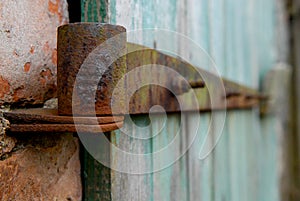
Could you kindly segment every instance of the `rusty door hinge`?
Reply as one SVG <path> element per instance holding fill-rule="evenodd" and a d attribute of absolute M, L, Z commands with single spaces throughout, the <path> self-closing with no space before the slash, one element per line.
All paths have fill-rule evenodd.
<path fill-rule="evenodd" d="M 222 90 L 216 83 L 220 81 L 219 77 L 209 72 L 200 69 L 196 70 L 194 66 L 178 58 L 173 57 L 150 48 L 135 44 L 127 43 L 126 34 L 126 29 L 120 26 L 107 24 L 87 23 L 75 23 L 61 26 L 58 30 L 58 68 L 57 72 L 58 100 L 58 110 L 21 110 L 4 113 L 11 122 L 11 131 L 20 132 L 50 131 L 55 132 L 77 132 L 74 123 L 80 124 L 79 129 L 90 132 L 99 132 L 99 126 L 103 132 L 118 129 L 122 124 L 123 119 L 122 115 L 129 114 L 147 114 L 154 105 L 161 105 L 166 112 L 203 111 L 230 109 L 247 109 L 258 105 L 260 101 L 266 97 L 254 90 L 227 80 L 221 79 L 224 86 Z M 145 70 L 124 79 L 122 77 L 141 67 L 149 66 L 148 70 L 152 65 L 168 67 L 164 69 L 172 69 L 173 73 L 163 73 L 163 71 L 154 71 L 148 74 Z M 152 82 L 159 82 L 161 86 L 153 85 L 138 86 L 145 79 L 151 77 Z M 185 100 L 186 104 L 182 109 L 177 100 L 178 96 Z M 211 104 L 210 92 L 213 94 L 215 104 Z M 96 118 L 99 125 L 88 123 Z M 197 101 L 190 101 L 192 92 L 195 96 Z M 133 94 L 128 91 L 136 88 Z M 114 120 L 115 115 L 121 115 Z M 113 95 L 117 90 L 117 96 Z M 206 77 L 205 81 L 202 76 Z"/>

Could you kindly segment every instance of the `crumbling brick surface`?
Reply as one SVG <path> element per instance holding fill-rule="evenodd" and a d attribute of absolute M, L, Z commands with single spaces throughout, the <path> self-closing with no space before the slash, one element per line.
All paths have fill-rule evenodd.
<path fill-rule="evenodd" d="M 16 139 L 12 137 L 6 135 L 6 130 L 9 129 L 10 125 L 10 122 L 6 119 L 3 117 L 2 112 L 0 109 L 0 158 L 1 160 L 7 157 L 7 155 L 11 153 L 14 147 L 15 147 Z"/>
<path fill-rule="evenodd" d="M 57 27 L 68 22 L 68 12 L 66 0 L 24 0 L 20 1 L 4 0 L 0 0 L 0 42 L 1 40 L 0 50 L 0 105 L 7 103 L 8 104 L 22 105 L 31 104 L 41 104 L 46 100 L 56 96 L 56 66 L 57 62 L 56 39 L 56 35 Z"/>
<path fill-rule="evenodd" d="M 12 106 L 17 107 L 26 105 L 31 107 L 35 104 L 43 104 L 46 100 L 56 96 L 56 69 L 57 61 L 56 38 L 57 27 L 68 22 L 67 0 L 0 0 L 0 7 L 0 108 Z M 27 201 L 38 200 L 70 200 L 74 201 L 81 200 L 82 191 L 81 184 L 79 152 L 79 144 L 78 139 L 71 134 L 27 133 L 17 133 L 12 136 L 4 131 L 9 127 L 9 122 L 0 117 L 0 201 L 17 200 Z"/>
<path fill-rule="evenodd" d="M 24 201 L 39 200 L 55 200 L 59 201 L 68 200 L 77 201 L 81 200 L 81 196 L 82 192 L 81 187 L 79 153 L 79 144 L 77 139 L 72 136 L 72 134 L 54 134 L 50 135 L 40 134 L 39 136 L 37 133 L 35 137 L 24 137 L 24 139 L 18 139 L 16 146 L 16 151 L 12 152 L 10 157 L 0 162 L 0 200 L 6 201 L 9 200 L 20 200 Z"/>

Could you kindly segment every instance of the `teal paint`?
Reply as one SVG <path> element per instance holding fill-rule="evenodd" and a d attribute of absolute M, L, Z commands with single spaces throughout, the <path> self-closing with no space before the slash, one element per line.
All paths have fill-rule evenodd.
<path fill-rule="evenodd" d="M 82 152 L 82 158 L 81 162 L 82 166 L 83 190 L 83 201 L 111 201 L 111 174 L 110 169 L 106 167 L 98 162 L 82 147 L 81 154 Z M 81 22 L 106 22 L 107 14 L 107 4 L 106 0 L 81 0 Z"/>
<path fill-rule="evenodd" d="M 245 201 L 250 200 L 247 190 L 248 181 L 246 179 L 247 163 L 245 150 L 246 139 L 246 135 L 252 135 L 246 130 L 248 122 L 244 117 L 249 111 L 227 112 L 228 139 L 229 155 L 229 174 L 230 196 L 232 201 L 246 200 Z M 246 24 L 244 15 L 243 6 L 241 7 L 242 2 L 237 0 L 232 0 L 230 4 L 226 4 L 226 11 L 225 11 L 227 18 L 225 31 L 228 37 L 227 42 L 227 49 L 226 56 L 230 62 L 226 67 L 226 71 L 224 76 L 239 82 L 248 82 L 244 80 L 243 69 L 245 65 L 244 55 L 243 53 L 245 46 L 242 29 L 244 29 L 244 25 Z M 235 8 L 240 7 L 240 9 Z"/>
<path fill-rule="evenodd" d="M 199 200 L 201 201 L 212 200 L 214 191 L 213 184 L 213 158 L 211 154 L 204 160 L 199 160 L 200 150 L 204 141 L 206 137 L 211 116 L 208 114 L 202 114 L 200 122 L 200 127 L 197 134 L 196 138 L 192 145 L 187 154 L 188 159 L 187 163 L 188 167 L 189 181 L 189 200 Z M 188 122 L 187 126 L 191 129 L 198 125 L 194 120 L 195 118 L 193 113 L 188 116 Z"/>
<path fill-rule="evenodd" d="M 188 9 L 186 22 L 187 24 L 187 31 L 186 35 L 192 40 L 201 48 L 202 48 L 204 52 L 209 53 L 210 44 L 209 37 L 210 33 L 209 24 L 209 20 L 208 16 L 209 14 L 209 10 L 208 1 L 206 0 L 199 0 L 199 5 L 195 6 L 195 3 L 198 2 L 198 1 L 192 0 L 194 1 L 190 1 L 187 5 L 187 11 Z M 199 67 L 200 65 L 202 69 L 211 70 L 207 65 L 201 65 L 197 59 L 200 55 L 196 55 L 192 52 L 191 51 L 189 57 L 191 61 L 191 62 Z"/>
<path fill-rule="evenodd" d="M 266 201 L 269 199 L 276 200 L 276 201 L 280 200 L 280 197 L 278 189 L 280 189 L 279 183 L 280 179 L 278 176 L 280 162 L 277 155 L 279 151 L 277 147 L 280 147 L 279 139 L 278 138 L 280 130 L 275 126 L 277 121 L 276 117 L 270 117 L 261 120 L 262 128 L 262 132 L 261 143 L 264 148 L 261 154 L 260 160 L 261 168 L 261 178 L 263 178 L 261 182 L 261 189 L 259 189 L 259 193 L 261 200 Z"/>
<path fill-rule="evenodd" d="M 153 174 L 138 175 L 134 174 L 129 174 L 116 171 L 114 169 L 110 171 L 112 176 L 111 178 L 112 188 L 111 194 L 112 196 L 112 200 L 138 200 L 153 201 Z M 135 116 L 130 117 L 126 116 L 124 123 L 124 129 L 132 130 L 132 133 L 124 133 L 119 130 L 112 132 L 111 137 L 111 142 L 117 147 L 124 151 L 136 154 L 146 154 L 152 152 L 152 140 L 142 140 L 134 139 L 130 136 L 137 137 L 142 137 L 141 133 L 131 127 L 130 118 L 138 125 L 149 125 L 148 115 Z M 144 160 L 140 160 L 138 164 L 134 164 L 130 161 L 122 161 L 115 149 L 112 148 L 112 152 L 111 154 L 112 158 L 111 162 L 113 166 L 111 167 L 120 167 L 126 169 L 134 168 L 138 166 L 141 171 L 146 167 L 152 167 L 152 160 L 147 160 L 146 156 Z M 142 135 L 147 135 L 152 132 L 149 130 L 142 133 Z"/>
<path fill-rule="evenodd" d="M 82 166 L 83 190 L 83 200 L 86 201 L 110 201 L 111 199 L 111 178 L 110 169 L 106 167 L 94 159 L 84 148 L 85 147 L 81 147 L 82 158 L 81 161 Z"/>
<path fill-rule="evenodd" d="M 229 163 L 230 159 L 229 146 L 229 141 L 228 136 L 229 134 L 227 125 L 225 125 L 223 132 L 223 133 L 220 138 L 216 148 L 213 152 L 211 157 L 213 158 L 213 168 L 212 166 L 213 172 L 212 170 L 213 178 L 214 200 L 226 201 L 230 201 L 232 200 L 231 195 L 232 197 L 231 190 L 231 183 L 230 176 L 231 178 L 230 169 L 231 168 Z"/>
<path fill-rule="evenodd" d="M 227 120 L 224 126 L 223 132 L 214 151 L 212 152 L 211 156 L 213 161 L 212 170 L 212 180 L 213 184 L 212 199 L 210 200 L 225 201 L 229 201 L 233 200 L 231 192 L 232 188 L 230 179 L 231 177 L 230 171 L 232 167 L 230 167 L 230 156 L 229 147 L 231 146 L 229 143 L 229 134 Z M 226 27 L 226 15 L 224 7 L 226 3 L 223 1 L 216 1 L 212 0 L 214 1 L 210 1 L 208 6 L 210 35 L 209 46 L 210 55 L 214 61 L 217 69 L 223 76 L 226 72 L 226 67 L 225 63 L 226 61 L 225 53 L 226 41 L 225 43 L 226 34 L 223 33 Z M 217 131 L 214 131 L 214 141 L 218 136 Z M 222 115 L 221 113 L 216 115 Z M 216 121 L 215 124 L 219 124 Z"/>
<path fill-rule="evenodd" d="M 81 11 L 82 9 L 81 17 L 81 21 L 84 22 L 100 22 L 104 23 L 107 22 L 107 12 L 108 4 L 107 0 L 81 0 Z"/>
<path fill-rule="evenodd" d="M 162 200 L 170 201 L 177 200 L 224 201 L 278 201 L 279 199 L 278 141 L 275 128 L 276 118 L 267 117 L 261 120 L 256 109 L 245 111 L 229 111 L 223 134 L 217 146 L 211 155 L 204 160 L 198 160 L 202 139 L 210 121 L 210 114 L 201 114 L 201 129 L 195 143 L 186 155 L 173 165 L 159 172 L 153 174 L 140 176 L 117 173 L 112 171 L 112 180 L 115 184 L 112 190 L 112 200 L 120 200 L 123 194 L 123 200 Z M 256 0 L 250 1 L 230 0 L 226 1 L 210 0 L 170 0 L 162 1 L 130 0 L 109 0 L 108 14 L 110 23 L 117 24 L 122 23 L 128 30 L 146 28 L 161 28 L 180 32 L 188 36 L 212 56 L 219 70 L 223 76 L 250 86 L 258 88 L 259 84 L 259 78 L 272 67 L 277 57 L 274 45 L 275 17 L 273 0 L 260 1 Z M 120 146 L 128 146 L 131 150 L 147 153 L 158 147 L 166 145 L 172 137 L 174 129 L 179 126 L 179 116 L 171 115 L 167 122 L 167 127 L 152 141 L 139 144 L 131 139 L 127 139 L 118 131 L 112 137 L 113 142 Z M 156 117 L 148 133 L 155 133 L 161 124 L 160 117 Z M 142 125 L 147 125 L 146 117 L 142 115 L 133 118 Z M 147 37 L 143 45 L 153 46 L 154 38 Z M 89 7 L 88 14 L 90 20 L 95 19 L 94 11 Z M 152 166 L 158 165 L 159 161 L 143 161 L 143 163 Z M 188 128 L 193 127 L 193 115 L 184 118 L 189 119 Z M 158 47 L 166 41 L 156 41 Z M 174 47 L 181 48 L 174 40 Z M 191 53 L 191 58 L 198 56 Z M 113 159 L 119 157 L 113 154 Z"/>
<path fill-rule="evenodd" d="M 114 0 L 110 0 L 109 3 L 109 11 L 108 9 L 109 15 L 109 22 L 112 24 L 116 24 L 116 1 Z"/>
<path fill-rule="evenodd" d="M 168 145 L 172 140 L 175 136 L 178 131 L 180 123 L 179 115 L 173 116 L 168 116 L 168 121 L 164 126 L 163 116 L 157 116 L 154 120 L 152 127 L 152 133 L 156 135 L 153 139 L 153 151 L 158 151 Z M 180 176 L 174 177 L 173 173 L 175 172 L 178 167 L 178 164 L 175 164 L 162 170 L 158 172 L 154 173 L 153 177 L 154 187 L 154 200 L 172 200 L 172 190 L 171 186 L 173 182 L 172 179 L 174 178 L 179 180 Z M 155 168 L 160 166 L 165 163 L 164 158 L 160 158 L 153 161 L 153 167 Z M 164 157 L 171 157 L 173 156 L 165 155 Z M 177 181 L 178 182 L 174 185 L 178 185 L 181 184 Z M 170 133 L 170 129 L 172 129 L 171 131 Z"/>
<path fill-rule="evenodd" d="M 141 3 L 142 8 L 143 24 L 143 28 L 148 29 L 154 28 L 156 20 L 155 12 L 152 11 L 155 9 L 155 2 L 153 1 L 142 0 Z"/>

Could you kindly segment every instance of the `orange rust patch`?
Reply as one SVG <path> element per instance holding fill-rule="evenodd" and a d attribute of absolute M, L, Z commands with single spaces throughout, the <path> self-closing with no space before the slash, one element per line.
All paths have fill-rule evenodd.
<path fill-rule="evenodd" d="M 39 74 L 43 77 L 51 78 L 53 75 L 50 69 L 45 69 L 47 70 L 44 70 Z"/>
<path fill-rule="evenodd" d="M 62 14 L 59 6 L 60 4 L 60 0 L 49 0 L 48 3 L 48 10 L 52 13 L 57 15 L 59 19 L 60 24 L 62 21 Z"/>
<path fill-rule="evenodd" d="M 57 65 L 57 51 L 55 48 L 52 52 L 52 63 L 55 65 Z"/>
<path fill-rule="evenodd" d="M 20 99 L 24 98 L 24 94 L 25 90 L 24 92 L 24 86 L 22 86 L 14 90 L 13 99 L 14 102 L 18 102 Z"/>
<path fill-rule="evenodd" d="M 31 63 L 30 62 L 26 62 L 24 66 L 24 72 L 27 72 L 25 73 L 29 72 L 31 65 Z"/>
<path fill-rule="evenodd" d="M 43 49 L 43 50 L 46 54 L 50 49 L 50 47 L 48 41 L 44 44 Z"/>
<path fill-rule="evenodd" d="M 46 79 L 44 78 L 40 78 L 40 82 L 42 85 L 46 85 Z"/>
<path fill-rule="evenodd" d="M 44 70 L 39 74 L 41 75 L 40 82 L 41 84 L 46 85 L 48 79 L 49 81 L 53 76 L 53 75 L 50 69 L 46 69 Z"/>
<path fill-rule="evenodd" d="M 30 51 L 31 54 L 33 54 L 35 49 L 35 47 L 33 46 L 31 46 Z"/>
<path fill-rule="evenodd" d="M 0 98 L 4 98 L 3 97 L 10 92 L 10 85 L 8 81 L 1 76 L 0 77 Z"/>

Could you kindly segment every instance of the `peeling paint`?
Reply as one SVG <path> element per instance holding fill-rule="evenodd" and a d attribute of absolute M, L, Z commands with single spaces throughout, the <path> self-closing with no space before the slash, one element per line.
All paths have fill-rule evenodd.
<path fill-rule="evenodd" d="M 40 74 L 42 77 L 50 79 L 53 75 L 51 70 L 48 68 L 47 69 L 43 69 L 41 73 Z"/>
<path fill-rule="evenodd" d="M 57 65 L 57 51 L 55 48 L 52 52 L 52 62 L 56 67 Z"/>
<path fill-rule="evenodd" d="M 33 46 L 31 46 L 30 51 L 31 54 L 33 54 L 35 49 L 35 47 Z"/>
<path fill-rule="evenodd" d="M 14 102 L 18 102 L 19 100 L 24 98 L 24 87 L 22 84 L 21 86 L 14 90 L 13 99 Z"/>
<path fill-rule="evenodd" d="M 13 107 L 31 107 L 32 105 L 41 104 L 48 99 L 56 96 L 56 57 L 55 53 L 56 43 L 56 35 L 57 27 L 68 21 L 67 0 L 25 0 L 21 1 L 1 0 L 0 7 L 0 15 L 4 20 L 0 22 L 0 41 L 2 42 L 0 50 L 0 76 L 2 76 L 0 80 L 0 105 L 13 105 Z M 46 68 L 50 68 L 52 72 L 48 75 L 40 75 L 41 71 Z M 59 21 L 60 16 L 63 18 Z"/>
<path fill-rule="evenodd" d="M 24 72 L 26 72 L 26 73 L 30 71 L 31 63 L 32 62 L 26 62 L 24 66 Z"/>
<path fill-rule="evenodd" d="M 0 75 L 0 87 L 1 85 L 0 92 L 0 98 L 2 98 L 7 94 L 10 92 L 10 86 L 9 82 Z"/>
<path fill-rule="evenodd" d="M 58 16 L 60 24 L 62 21 L 63 16 L 60 10 L 60 0 L 49 0 L 48 3 L 48 8 L 49 12 Z"/>
<path fill-rule="evenodd" d="M 46 53 L 49 52 L 50 48 L 48 40 L 44 45 L 43 47 L 43 51 Z"/>
<path fill-rule="evenodd" d="M 47 69 L 43 69 L 40 73 L 41 78 L 40 79 L 40 83 L 44 85 L 46 85 L 48 81 L 52 79 L 53 75 L 52 71 L 48 68 Z"/>

